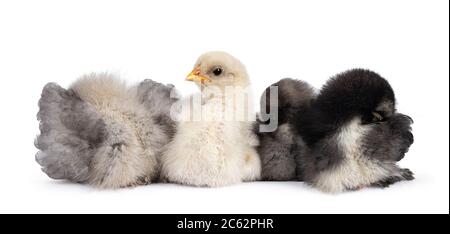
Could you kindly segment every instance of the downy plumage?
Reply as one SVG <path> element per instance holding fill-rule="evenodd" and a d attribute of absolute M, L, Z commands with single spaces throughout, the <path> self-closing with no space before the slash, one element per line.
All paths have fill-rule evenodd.
<path fill-rule="evenodd" d="M 64 179 L 79 183 L 86 183 L 103 188 L 116 188 L 146 184 L 158 179 L 160 170 L 159 159 L 162 150 L 170 140 L 175 131 L 175 126 L 170 117 L 170 106 L 177 100 L 169 97 L 174 86 L 161 84 L 150 80 L 146 80 L 134 86 L 127 86 L 124 82 L 110 74 L 103 73 L 84 76 L 72 84 L 70 88 L 66 90 L 54 83 L 49 83 L 44 87 L 39 104 L 39 111 L 38 116 L 41 134 L 37 137 L 35 145 L 40 150 L 36 156 L 36 161 L 42 166 L 42 170 L 50 177 L 54 179 Z"/>

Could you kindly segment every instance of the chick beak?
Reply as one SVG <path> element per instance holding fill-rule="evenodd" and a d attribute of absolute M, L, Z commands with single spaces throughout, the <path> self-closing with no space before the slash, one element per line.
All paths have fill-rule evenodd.
<path fill-rule="evenodd" d="M 200 67 L 197 66 L 197 67 L 192 70 L 188 75 L 186 78 L 187 81 L 201 81 L 199 82 L 204 83 L 206 81 L 210 82 L 212 81 L 208 78 L 200 74 Z"/>

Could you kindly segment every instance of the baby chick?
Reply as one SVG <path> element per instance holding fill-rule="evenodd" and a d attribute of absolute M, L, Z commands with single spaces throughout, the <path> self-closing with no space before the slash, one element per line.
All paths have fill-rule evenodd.
<path fill-rule="evenodd" d="M 283 164 L 275 164 L 279 159 L 294 157 L 297 179 L 302 180 L 323 191 L 333 193 L 359 189 L 368 186 L 377 186 L 386 187 L 398 181 L 414 179 L 413 174 L 410 170 L 398 167 L 396 163 L 402 159 L 413 142 L 413 136 L 411 132 L 412 119 L 408 116 L 396 112 L 395 106 L 396 102 L 394 93 L 388 82 L 377 74 L 367 70 L 355 69 L 340 74 L 330 79 L 317 95 L 311 95 L 309 90 L 298 89 L 298 96 L 302 101 L 291 98 L 291 102 L 299 102 L 300 108 L 287 107 L 289 112 L 295 111 L 295 115 L 287 120 L 287 127 L 280 126 L 273 134 L 282 134 L 285 128 L 291 130 L 285 134 L 296 142 L 289 153 L 281 154 L 269 153 L 278 147 L 283 147 L 281 142 L 266 146 L 261 144 L 259 152 L 263 160 L 269 156 L 262 156 L 262 153 L 275 155 L 276 159 L 263 164 L 263 176 L 266 169 L 272 177 L 280 178 L 279 174 L 273 173 L 284 169 Z M 280 97 L 291 97 L 292 89 L 280 88 Z M 290 84 L 285 87 L 293 87 L 305 84 L 300 81 L 290 80 L 282 80 Z M 260 134 L 261 142 L 265 142 L 269 134 Z M 282 109 L 285 101 L 281 100 Z M 290 178 L 294 174 L 291 169 Z"/>
<path fill-rule="evenodd" d="M 265 119 L 266 121 L 259 120 L 255 130 L 259 138 L 260 143 L 257 149 L 261 159 L 262 167 L 262 180 L 288 181 L 298 179 L 297 168 L 295 159 L 297 155 L 305 155 L 307 147 L 302 142 L 297 133 L 295 133 L 292 125 L 292 121 L 295 117 L 296 113 L 304 111 L 309 108 L 312 101 L 316 96 L 315 91 L 310 85 L 304 82 L 291 79 L 283 79 L 278 82 L 273 84 L 266 89 L 263 94 L 260 102 L 261 108 L 260 119 Z M 275 131 L 261 131 L 259 126 L 268 124 L 272 121 L 277 127 Z"/>
<path fill-rule="evenodd" d="M 199 57 L 192 72 L 188 75 L 187 80 L 195 82 L 200 88 L 202 92 L 198 102 L 194 102 L 193 108 L 183 108 L 181 116 L 186 116 L 186 111 L 191 118 L 180 121 L 177 127 L 177 132 L 168 147 L 162 159 L 162 175 L 166 180 L 177 183 L 196 186 L 208 186 L 213 187 L 222 186 L 259 179 L 261 169 L 259 157 L 254 147 L 258 144 L 257 138 L 252 131 L 252 121 L 245 117 L 250 116 L 254 117 L 251 106 L 246 100 L 250 99 L 247 91 L 250 85 L 249 79 L 244 65 L 234 57 L 224 52 L 209 52 Z M 199 118 L 192 118 L 196 114 L 200 114 Z"/>
<path fill-rule="evenodd" d="M 66 179 L 74 182 L 91 184 L 101 188 L 116 188 L 146 184 L 159 178 L 159 156 L 163 148 L 169 141 L 175 130 L 175 126 L 169 115 L 171 105 L 177 99 L 170 99 L 170 93 L 174 86 L 161 84 L 150 80 L 146 80 L 135 86 L 129 86 L 112 75 L 106 74 L 91 74 L 78 79 L 67 91 L 54 83 L 49 83 L 44 87 L 39 104 L 40 109 L 38 115 L 41 133 L 36 140 L 36 147 L 40 150 L 36 156 L 36 161 L 42 166 L 42 170 L 50 177 L 54 179 Z"/>

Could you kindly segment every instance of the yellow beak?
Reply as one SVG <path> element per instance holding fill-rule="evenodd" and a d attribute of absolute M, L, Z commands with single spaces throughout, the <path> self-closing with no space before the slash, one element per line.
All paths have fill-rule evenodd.
<path fill-rule="evenodd" d="M 211 80 L 210 79 L 206 77 L 201 75 L 200 72 L 200 67 L 196 67 L 190 72 L 186 78 L 187 81 L 201 81 L 199 82 L 204 83 L 206 81 L 211 82 Z"/>

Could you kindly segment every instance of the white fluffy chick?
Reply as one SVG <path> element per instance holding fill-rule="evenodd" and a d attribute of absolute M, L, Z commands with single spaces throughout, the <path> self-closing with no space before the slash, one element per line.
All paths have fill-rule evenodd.
<path fill-rule="evenodd" d="M 177 131 L 162 158 L 162 177 L 171 182 L 182 184 L 205 187 L 219 187 L 239 183 L 243 181 L 251 181 L 260 179 L 261 169 L 261 163 L 255 148 L 259 142 L 252 131 L 252 122 L 250 116 L 254 118 L 249 91 L 250 82 L 244 65 L 234 57 L 224 52 L 208 52 L 199 57 L 192 72 L 188 75 L 187 80 L 195 82 L 201 89 L 200 98 L 201 102 L 197 104 L 194 97 L 194 106 L 190 108 L 183 108 L 181 116 L 190 116 L 190 120 L 182 120 L 178 122 Z M 199 118 L 191 117 L 199 114 Z"/>

